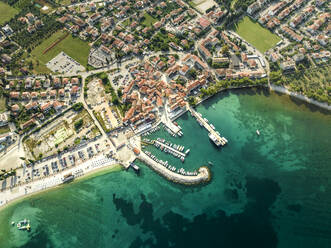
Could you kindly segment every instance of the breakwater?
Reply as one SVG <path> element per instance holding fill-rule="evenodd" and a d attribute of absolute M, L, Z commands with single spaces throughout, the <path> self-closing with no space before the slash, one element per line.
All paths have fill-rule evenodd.
<path fill-rule="evenodd" d="M 198 171 L 190 173 L 186 174 L 181 174 L 180 175 L 181 171 L 177 171 L 180 173 L 178 173 L 167 168 L 151 158 L 148 155 L 141 151 L 137 158 L 149 166 L 155 171 L 159 174 L 161 175 L 168 180 L 173 182 L 185 185 L 196 185 L 210 181 L 211 177 L 211 173 L 209 169 L 207 167 L 203 166 L 198 169 Z"/>

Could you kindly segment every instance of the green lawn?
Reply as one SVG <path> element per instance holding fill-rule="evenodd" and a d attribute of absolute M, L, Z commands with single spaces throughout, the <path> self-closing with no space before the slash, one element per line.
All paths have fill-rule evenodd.
<path fill-rule="evenodd" d="M 5 3 L 0 1 L 0 25 L 1 25 L 7 21 L 8 21 L 18 13 L 19 11 L 13 8 Z"/>
<path fill-rule="evenodd" d="M 86 67 L 90 48 L 87 42 L 85 42 L 77 38 L 72 37 L 70 34 L 64 39 L 51 49 L 43 55 L 43 51 L 51 45 L 57 40 L 64 36 L 65 32 L 61 31 L 57 31 L 59 32 L 54 33 L 51 37 L 44 41 L 31 52 L 32 56 L 38 59 L 41 63 L 45 64 L 52 59 L 62 51 L 74 59 L 82 65 Z"/>
<path fill-rule="evenodd" d="M 5 112 L 7 108 L 6 107 L 6 100 L 4 96 L 2 94 L 0 97 L 0 113 Z"/>
<path fill-rule="evenodd" d="M 10 132 L 10 129 L 8 125 L 0 127 L 0 134 L 4 134 Z"/>
<path fill-rule="evenodd" d="M 277 44 L 281 39 L 276 35 L 271 32 L 267 29 L 263 27 L 258 23 L 253 21 L 248 17 L 246 16 L 236 24 L 235 25 L 234 31 L 237 33 L 248 42 L 255 46 L 259 51 L 263 53 Z"/>
<path fill-rule="evenodd" d="M 159 21 L 158 20 L 154 18 L 150 15 L 147 13 L 144 14 L 145 20 L 143 21 L 143 25 L 144 24 L 147 26 L 152 26 L 155 22 Z"/>

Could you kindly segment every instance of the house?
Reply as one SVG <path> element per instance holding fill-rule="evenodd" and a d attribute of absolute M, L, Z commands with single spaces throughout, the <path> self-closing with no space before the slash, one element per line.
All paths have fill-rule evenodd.
<path fill-rule="evenodd" d="M 54 101 L 53 103 L 53 107 L 56 111 L 60 111 L 62 109 L 63 105 L 64 104 L 58 101 Z"/>
<path fill-rule="evenodd" d="M 41 111 L 44 113 L 49 111 L 52 107 L 53 106 L 51 102 L 49 102 L 42 104 L 40 107 Z"/>
<path fill-rule="evenodd" d="M 11 111 L 16 112 L 18 112 L 20 110 L 19 105 L 16 104 L 11 106 Z"/>
<path fill-rule="evenodd" d="M 28 112 L 29 111 L 33 109 L 37 109 L 38 107 L 38 106 L 37 102 L 32 102 L 27 104 L 26 103 L 25 108 Z"/>
<path fill-rule="evenodd" d="M 287 60 L 281 63 L 280 62 L 280 66 L 283 71 L 290 70 L 294 70 L 295 68 L 295 61 L 292 59 L 288 58 Z"/>
<path fill-rule="evenodd" d="M 34 118 L 31 119 L 24 123 L 20 126 L 23 130 L 31 126 L 35 125 L 35 121 L 36 122 Z"/>
<path fill-rule="evenodd" d="M 18 100 L 20 95 L 20 92 L 10 92 L 10 98 L 14 100 Z"/>
<path fill-rule="evenodd" d="M 0 116 L 0 126 L 4 126 L 8 124 L 8 117 L 6 113 L 1 113 Z"/>

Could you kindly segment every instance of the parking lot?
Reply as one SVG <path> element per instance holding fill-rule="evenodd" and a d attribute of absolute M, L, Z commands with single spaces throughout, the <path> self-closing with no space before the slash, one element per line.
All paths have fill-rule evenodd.
<path fill-rule="evenodd" d="M 85 68 L 72 58 L 63 52 L 60 52 L 60 53 L 46 64 L 46 65 L 51 71 L 59 73 L 77 73 L 85 70 Z"/>

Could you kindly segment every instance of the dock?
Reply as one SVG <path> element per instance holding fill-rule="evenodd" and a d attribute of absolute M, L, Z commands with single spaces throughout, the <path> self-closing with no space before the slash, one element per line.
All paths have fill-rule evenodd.
<path fill-rule="evenodd" d="M 186 154 L 179 151 L 168 145 L 157 140 L 154 141 L 154 142 L 160 145 L 161 146 L 162 146 L 181 156 L 181 157 L 185 157 L 186 155 Z"/>
<path fill-rule="evenodd" d="M 196 118 L 196 119 L 199 123 L 201 125 L 209 132 L 209 138 L 214 142 L 216 146 L 223 146 L 227 144 L 227 139 L 221 136 L 220 133 L 215 130 L 214 131 L 213 125 L 209 123 L 207 119 L 202 117 L 203 116 L 190 107 L 188 107 L 188 109 L 192 116 Z"/>

